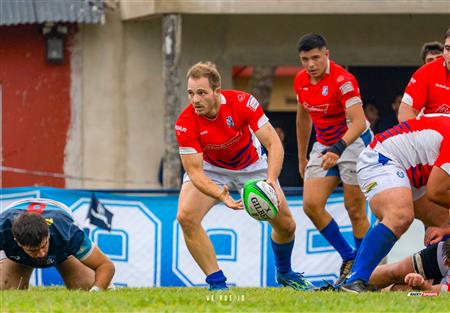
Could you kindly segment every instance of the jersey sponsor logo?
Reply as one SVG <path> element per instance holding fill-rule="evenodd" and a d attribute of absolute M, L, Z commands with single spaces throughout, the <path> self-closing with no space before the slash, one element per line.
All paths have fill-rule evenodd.
<path fill-rule="evenodd" d="M 328 95 L 328 86 L 323 86 L 322 91 L 322 96 L 324 96 Z"/>
<path fill-rule="evenodd" d="M 408 86 L 413 84 L 416 83 L 416 79 L 415 78 L 411 78 L 408 84 Z"/>
<path fill-rule="evenodd" d="M 248 101 L 246 105 L 248 107 L 253 111 L 256 111 L 257 107 L 258 109 L 259 103 L 253 96 L 251 96 Z"/>
<path fill-rule="evenodd" d="M 242 136 L 242 132 L 240 131 L 236 133 L 236 135 L 227 142 L 223 144 L 209 144 L 204 147 L 203 146 L 203 150 L 223 150 L 228 148 L 235 144 L 240 140 Z"/>
<path fill-rule="evenodd" d="M 175 127 L 176 131 L 182 132 L 186 132 L 187 130 L 187 128 L 185 127 L 181 127 L 183 126 L 176 125 Z"/>
<path fill-rule="evenodd" d="M 243 93 L 239 94 L 238 95 L 237 97 L 239 102 L 242 102 L 245 98 L 245 94 L 241 94 Z"/>
<path fill-rule="evenodd" d="M 8 257 L 17 261 L 19 261 L 21 259 L 20 256 L 10 256 Z"/>
<path fill-rule="evenodd" d="M 364 188 L 364 193 L 366 193 L 366 194 L 373 190 L 373 189 L 377 187 L 377 182 L 370 182 L 372 183 L 368 183 Z"/>
<path fill-rule="evenodd" d="M 436 83 L 435 82 L 435 86 L 446 90 L 450 90 L 450 88 L 447 86 L 442 84 Z"/>
<path fill-rule="evenodd" d="M 305 109 L 309 112 L 317 112 L 326 113 L 328 109 L 329 105 L 327 102 L 327 104 L 315 105 L 311 105 L 305 102 L 304 105 Z"/>
<path fill-rule="evenodd" d="M 49 224 L 49 226 L 53 224 L 54 222 L 53 218 L 45 218 L 45 220 L 47 224 L 48 226 Z"/>
<path fill-rule="evenodd" d="M 397 173 L 396 173 L 399 178 L 404 178 L 405 177 L 405 173 L 401 171 L 397 171 Z"/>
<path fill-rule="evenodd" d="M 202 131 L 201 130 L 200 135 L 203 135 L 201 136 L 208 134 L 208 131 L 206 130 Z"/>
<path fill-rule="evenodd" d="M 232 127 L 234 126 L 234 122 L 233 121 L 232 116 L 226 116 L 226 120 L 227 126 L 231 128 Z"/>
<path fill-rule="evenodd" d="M 342 95 L 344 95 L 354 90 L 353 84 L 349 81 L 350 82 L 347 82 L 341 85 L 339 88 L 341 91 Z"/>
<path fill-rule="evenodd" d="M 436 113 L 439 113 L 450 114 L 450 106 L 446 105 L 448 104 L 444 104 L 440 106 L 436 111 Z"/>

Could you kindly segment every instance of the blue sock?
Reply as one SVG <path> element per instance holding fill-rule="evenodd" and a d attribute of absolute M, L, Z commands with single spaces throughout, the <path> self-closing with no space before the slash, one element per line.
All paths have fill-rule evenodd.
<path fill-rule="evenodd" d="M 293 240 L 287 243 L 279 244 L 271 240 L 272 248 L 274 253 L 276 266 L 278 272 L 282 274 L 288 273 L 288 272 L 292 271 L 291 264 L 291 256 L 295 240 Z"/>
<path fill-rule="evenodd" d="M 352 247 L 346 240 L 340 232 L 338 225 L 333 218 L 329 224 L 320 231 L 320 232 L 331 245 L 335 248 L 342 258 L 345 261 L 353 259 L 356 257 L 356 251 Z"/>
<path fill-rule="evenodd" d="M 374 269 L 379 263 L 389 252 L 397 241 L 397 238 L 391 230 L 382 223 L 379 223 L 367 233 L 358 252 L 355 262 L 352 269 L 352 274 L 346 283 L 351 283 L 357 280 L 362 280 L 367 284 Z"/>
<path fill-rule="evenodd" d="M 209 284 L 222 285 L 222 284 L 226 286 L 226 280 L 227 280 L 222 270 L 220 270 L 211 274 L 206 277 L 206 282 Z"/>
<path fill-rule="evenodd" d="M 353 236 L 356 250 L 360 250 L 359 249 L 364 238 L 363 236 L 363 238 L 359 238 L 355 236 Z"/>

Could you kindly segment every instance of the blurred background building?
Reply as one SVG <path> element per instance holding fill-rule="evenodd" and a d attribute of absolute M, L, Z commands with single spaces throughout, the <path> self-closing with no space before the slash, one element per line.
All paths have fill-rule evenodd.
<path fill-rule="evenodd" d="M 378 107 L 380 120 L 395 121 L 392 105 L 396 96 L 402 92 L 411 74 L 421 64 L 420 49 L 424 42 L 441 41 L 450 24 L 450 4 L 449 0 L 399 1 L 346 0 L 336 1 L 206 1 L 186 0 L 112 1 L 90 0 L 41 1 L 37 0 L 1 0 L 0 5 L 0 80 L 2 171 L 1 182 L 3 187 L 42 185 L 72 188 L 159 188 L 158 175 L 162 163 L 164 187 L 178 187 L 180 169 L 176 145 L 172 129 L 176 115 L 187 104 L 185 74 L 190 65 L 201 60 L 210 60 L 217 63 L 223 76 L 223 88 L 252 89 L 253 69 L 268 68 L 272 86 L 266 109 L 273 120 L 282 123 L 287 151 L 296 156 L 294 123 L 296 103 L 291 81 L 299 66 L 296 44 L 303 33 L 318 32 L 327 37 L 332 59 L 348 68 L 359 80 L 363 98 Z M 59 55 L 57 50 L 62 47 L 63 55 Z"/>

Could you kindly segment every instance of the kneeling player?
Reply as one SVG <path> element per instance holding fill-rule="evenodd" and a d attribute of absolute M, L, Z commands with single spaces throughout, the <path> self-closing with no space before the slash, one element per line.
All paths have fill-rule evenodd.
<path fill-rule="evenodd" d="M 46 268 L 55 266 L 62 277 L 68 289 L 79 289 L 97 291 L 108 288 L 115 272 L 114 264 L 95 246 L 84 232 L 75 224 L 69 208 L 60 202 L 47 199 L 26 199 L 11 203 L 0 215 L 0 250 L 1 254 L 0 259 L 0 289 L 27 289 L 30 277 L 34 268 Z"/>
<path fill-rule="evenodd" d="M 416 289 L 434 291 L 440 291 L 443 284 L 447 284 L 450 273 L 450 239 L 433 244 L 422 250 L 396 263 L 381 265 L 375 269 L 370 278 L 369 283 L 379 288 L 385 288 L 389 286 L 389 290 L 395 291 Z"/>
<path fill-rule="evenodd" d="M 374 141 L 359 155 L 358 168 L 358 181 L 369 202 L 372 211 L 380 219 L 380 223 L 368 232 L 360 248 L 350 276 L 341 288 L 345 291 L 358 293 L 368 291 L 367 284 L 372 273 L 383 257 L 387 255 L 398 239 L 409 227 L 415 217 L 414 202 L 422 196 L 425 189 L 427 199 L 439 206 L 449 210 L 450 206 L 450 116 L 434 114 L 403 122 L 383 133 L 376 135 Z M 432 226 L 444 226 L 448 224 L 448 212 L 445 218 Z M 428 215 L 441 214 L 441 210 L 430 208 Z"/>

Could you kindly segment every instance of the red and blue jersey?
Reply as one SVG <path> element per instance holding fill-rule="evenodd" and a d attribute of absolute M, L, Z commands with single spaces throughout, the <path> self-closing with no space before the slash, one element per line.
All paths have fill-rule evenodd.
<path fill-rule="evenodd" d="M 213 119 L 196 114 L 193 105 L 189 104 L 180 115 L 176 123 L 175 129 L 179 147 L 179 153 L 182 155 L 202 153 L 205 161 L 212 165 L 223 168 L 233 170 L 240 170 L 256 162 L 260 156 L 258 149 L 260 145 L 256 138 L 251 131 L 255 132 L 269 121 L 257 100 L 249 94 L 241 91 L 233 90 L 223 90 L 221 93 L 221 101 L 219 110 L 217 116 Z"/>
<path fill-rule="evenodd" d="M 450 116 L 443 114 L 430 114 L 403 122 L 384 132 L 376 135 L 370 146 L 371 148 L 392 160 L 396 161 L 405 168 L 412 186 L 419 188 L 426 185 L 433 165 L 441 168 L 450 175 Z"/>
<path fill-rule="evenodd" d="M 359 86 L 355 78 L 343 68 L 330 60 L 325 75 L 320 81 L 315 84 L 310 83 L 310 76 L 305 69 L 298 73 L 294 81 L 294 87 L 299 105 L 303 105 L 305 109 L 309 114 L 315 127 L 317 141 L 328 146 L 333 144 L 342 138 L 348 129 L 348 123 L 345 113 L 346 109 L 356 104 L 362 103 L 359 90 Z"/>
<path fill-rule="evenodd" d="M 411 106 L 418 111 L 424 110 L 424 114 L 437 113 L 450 114 L 450 74 L 443 58 L 441 57 L 434 61 L 424 65 L 416 71 L 410 80 L 406 88 L 402 101 L 403 102 Z"/>

